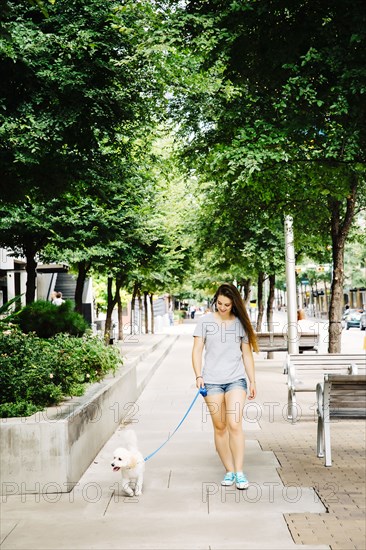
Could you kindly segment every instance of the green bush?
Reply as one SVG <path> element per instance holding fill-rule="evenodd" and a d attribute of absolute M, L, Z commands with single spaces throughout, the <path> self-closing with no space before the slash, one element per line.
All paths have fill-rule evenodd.
<path fill-rule="evenodd" d="M 76 336 L 82 336 L 89 327 L 83 316 L 73 310 L 73 303 L 67 299 L 62 305 L 57 306 L 47 301 L 39 300 L 28 305 L 14 315 L 12 319 L 14 323 L 18 323 L 24 333 L 35 332 L 40 338 L 50 338 L 59 333 L 67 333 Z"/>
<path fill-rule="evenodd" d="M 34 333 L 23 334 L 16 325 L 3 325 L 0 331 L 0 417 L 25 416 L 31 414 L 46 407 L 58 404 L 67 396 L 82 395 L 88 383 L 100 381 L 109 372 L 115 372 L 122 362 L 119 350 L 111 346 L 106 346 L 100 338 L 89 334 L 76 338 L 66 334 L 59 334 L 52 338 L 40 338 Z"/>

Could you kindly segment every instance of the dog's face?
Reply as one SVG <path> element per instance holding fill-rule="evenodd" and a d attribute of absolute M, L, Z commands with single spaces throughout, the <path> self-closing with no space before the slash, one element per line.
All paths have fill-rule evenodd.
<path fill-rule="evenodd" d="M 113 460 L 111 464 L 113 471 L 118 471 L 121 469 L 133 468 L 136 464 L 136 460 L 131 452 L 124 448 L 118 448 L 114 453 Z"/>

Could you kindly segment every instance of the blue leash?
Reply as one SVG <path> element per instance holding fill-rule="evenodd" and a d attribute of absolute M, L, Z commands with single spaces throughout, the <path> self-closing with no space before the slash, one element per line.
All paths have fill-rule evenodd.
<path fill-rule="evenodd" d="M 161 445 L 153 452 L 146 457 L 144 459 L 145 463 L 147 461 L 155 455 L 173 436 L 182 424 L 188 415 L 200 394 L 205 397 L 207 395 L 207 391 L 206 388 L 200 388 L 197 393 L 187 411 L 182 419 L 175 429 L 172 433 L 162 445 Z"/>

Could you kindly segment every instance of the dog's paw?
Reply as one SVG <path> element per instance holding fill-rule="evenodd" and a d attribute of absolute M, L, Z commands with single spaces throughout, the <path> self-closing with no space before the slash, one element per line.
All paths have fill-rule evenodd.
<path fill-rule="evenodd" d="M 134 496 L 134 492 L 130 486 L 128 485 L 130 484 L 124 484 L 123 487 L 122 486 L 124 492 L 129 496 Z"/>
<path fill-rule="evenodd" d="M 136 488 L 134 493 L 136 497 L 137 496 L 140 496 L 142 494 L 142 490 L 140 488 Z"/>

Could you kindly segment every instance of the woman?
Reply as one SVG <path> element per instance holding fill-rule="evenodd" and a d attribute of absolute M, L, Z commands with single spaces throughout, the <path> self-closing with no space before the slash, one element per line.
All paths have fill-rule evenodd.
<path fill-rule="evenodd" d="M 215 294 L 213 302 L 215 311 L 200 318 L 195 329 L 192 359 L 197 388 L 205 387 L 207 391 L 206 401 L 213 423 L 216 449 L 226 470 L 222 485 L 235 485 L 239 489 L 248 489 L 249 482 L 243 472 L 244 450 L 244 435 L 242 425 L 243 408 L 247 392 L 247 382 L 245 376 L 245 370 L 249 380 L 249 399 L 256 398 L 256 391 L 253 354 L 252 350 L 259 351 L 254 332 L 243 301 L 237 288 L 231 284 L 222 284 Z M 205 363 L 203 368 L 202 356 L 205 347 Z"/>

